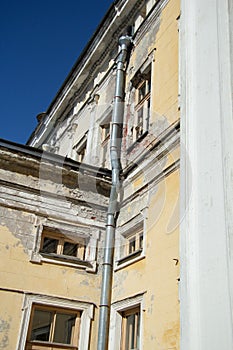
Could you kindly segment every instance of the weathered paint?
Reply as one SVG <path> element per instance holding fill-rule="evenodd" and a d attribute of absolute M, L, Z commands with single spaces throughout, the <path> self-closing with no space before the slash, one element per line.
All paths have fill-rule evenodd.
<path fill-rule="evenodd" d="M 179 201 L 179 174 L 178 169 L 179 153 L 179 134 L 175 130 L 172 137 L 164 134 L 179 119 L 178 96 L 178 32 L 179 0 L 169 0 L 159 12 L 156 21 L 151 23 L 144 35 L 139 35 L 131 55 L 126 78 L 126 98 L 123 149 L 124 158 L 122 163 L 124 167 L 136 164 L 136 169 L 130 171 L 123 183 L 124 195 L 121 211 L 118 223 L 120 227 L 143 211 L 146 223 L 145 242 L 145 256 L 128 266 L 115 270 L 112 299 L 113 303 L 144 292 L 142 341 L 143 349 L 164 350 L 179 350 L 179 299 L 178 295 L 179 275 L 179 214 L 177 209 Z M 1 193 L 0 238 L 1 259 L 0 263 L 1 279 L 1 301 L 8 306 L 0 314 L 0 347 L 9 350 L 16 348 L 22 316 L 23 294 L 27 292 L 73 300 L 85 301 L 98 305 L 100 299 L 101 265 L 103 250 L 104 226 L 109 182 L 70 169 L 56 164 L 52 165 L 42 159 L 40 163 L 32 158 L 7 152 L 1 151 L 2 166 L 0 173 L 3 184 Z M 66 100 L 59 108 L 67 111 L 53 129 L 47 141 L 60 155 L 72 157 L 75 146 L 88 130 L 88 148 L 85 162 L 98 166 L 102 164 L 101 132 L 100 126 L 111 114 L 115 80 L 114 62 L 110 60 L 108 64 L 99 62 L 99 71 L 91 85 L 92 89 L 83 96 L 73 100 L 69 110 Z M 91 274 L 82 269 L 44 262 L 40 263 L 31 261 L 31 255 L 38 227 L 48 221 L 57 220 L 74 225 L 80 222 L 85 225 L 99 230 L 97 261 L 97 271 Z M 127 154 L 127 148 L 130 142 L 129 129 L 132 117 L 134 113 L 135 91 L 131 90 L 131 79 L 148 57 L 152 60 L 152 102 L 149 134 Z M 90 349 L 96 349 L 98 321 L 98 308 L 96 307 L 91 329 Z M 165 141 L 152 149 L 161 135 L 165 135 Z M 149 156 L 139 161 L 140 156 L 150 150 Z M 126 2 L 131 11 L 132 2 Z M 105 166 L 109 166 L 108 158 Z"/>
<path fill-rule="evenodd" d="M 143 191 L 143 186 L 147 184 L 148 180 L 154 178 L 159 167 L 161 175 L 165 169 L 179 161 L 179 146 L 173 145 L 172 149 L 167 149 L 166 153 L 157 165 L 151 166 L 151 171 L 141 165 L 137 175 L 128 181 L 124 192 L 126 205 L 122 210 L 119 220 L 120 226 L 132 218 L 145 207 L 147 208 L 146 231 L 146 249 L 145 258 L 116 271 L 114 275 L 113 298 L 113 303 L 144 292 L 143 328 L 142 332 L 143 342 L 143 349 L 163 350 L 168 349 L 179 350 L 179 342 L 179 242 L 179 171 L 174 169 L 172 173 L 167 176 L 163 175 L 159 183 L 155 184 L 148 192 L 141 193 L 140 198 L 127 202 L 127 197 L 133 196 L 134 190 Z M 159 17 L 159 21 L 152 32 L 148 33 L 146 39 L 142 38 L 141 46 L 149 48 L 146 55 L 144 51 L 144 58 L 153 49 L 155 49 L 152 70 L 152 123 L 158 125 L 160 121 L 160 127 L 155 130 L 159 135 L 164 129 L 179 119 L 178 100 L 178 26 L 177 19 L 179 15 L 179 1 L 168 1 L 167 6 L 163 9 Z M 136 47 L 132 59 L 136 61 L 131 64 L 137 66 L 137 54 L 141 47 Z M 152 43 L 150 47 L 145 46 L 149 39 Z M 161 123 L 162 119 L 166 121 Z"/>

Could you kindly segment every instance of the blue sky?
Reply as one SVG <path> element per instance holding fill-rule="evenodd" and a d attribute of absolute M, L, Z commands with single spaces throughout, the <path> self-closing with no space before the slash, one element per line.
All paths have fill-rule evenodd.
<path fill-rule="evenodd" d="M 37 124 L 36 115 L 47 110 L 50 103 L 80 54 L 113 1 L 109 0 L 91 0 L 87 1 L 69 0 L 6 0 L 1 2 L 0 13 L 0 106 L 1 126 L 0 137 L 5 139 L 24 144 Z"/>

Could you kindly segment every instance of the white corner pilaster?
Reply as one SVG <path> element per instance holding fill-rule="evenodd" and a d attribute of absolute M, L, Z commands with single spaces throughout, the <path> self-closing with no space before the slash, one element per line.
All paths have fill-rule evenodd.
<path fill-rule="evenodd" d="M 233 183 L 233 145 L 232 80 L 232 39 L 230 29 L 232 22 L 230 7 L 232 2 L 227 0 L 181 0 L 180 41 L 181 120 L 181 220 L 180 256 L 181 260 L 180 296 L 181 314 L 181 350 L 233 350 L 232 300 L 233 290 Z"/>

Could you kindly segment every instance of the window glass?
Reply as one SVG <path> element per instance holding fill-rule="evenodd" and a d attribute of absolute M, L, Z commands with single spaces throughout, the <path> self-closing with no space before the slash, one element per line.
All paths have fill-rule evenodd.
<path fill-rule="evenodd" d="M 78 244 L 76 244 L 69 242 L 64 242 L 63 255 L 73 256 L 77 256 L 77 254 Z"/>
<path fill-rule="evenodd" d="M 146 83 L 144 82 L 139 89 L 139 102 L 145 97 L 146 93 Z"/>
<path fill-rule="evenodd" d="M 141 233 L 139 237 L 139 248 L 142 249 L 143 249 L 143 233 Z"/>
<path fill-rule="evenodd" d="M 133 238 L 129 241 L 129 254 L 133 253 L 134 251 L 135 253 L 136 247 L 136 238 L 135 237 Z"/>
<path fill-rule="evenodd" d="M 83 161 L 86 153 L 86 149 L 87 143 L 85 142 L 83 146 L 77 151 L 78 157 L 78 161 L 81 162 Z"/>
<path fill-rule="evenodd" d="M 137 115 L 137 121 L 136 134 L 136 138 L 139 138 L 143 133 L 143 106 L 138 110 Z"/>
<path fill-rule="evenodd" d="M 123 336 L 122 343 L 122 350 L 137 350 L 139 349 L 140 339 L 140 314 L 139 307 L 136 308 L 131 311 L 130 310 L 124 313 L 123 312 L 122 327 L 122 338 Z"/>
<path fill-rule="evenodd" d="M 57 313 L 56 316 L 56 321 L 55 326 L 54 337 L 53 341 L 57 343 L 70 344 L 71 344 L 72 336 L 74 331 L 76 316 L 75 314 L 69 314 Z"/>
<path fill-rule="evenodd" d="M 35 309 L 34 314 L 32 326 L 31 336 L 31 340 L 49 341 L 50 331 L 52 320 L 52 312 L 48 311 L 40 310 Z"/>
<path fill-rule="evenodd" d="M 43 308 L 37 307 L 34 310 L 31 328 L 31 332 L 29 337 L 29 341 L 33 343 L 40 342 L 45 342 L 51 343 L 68 344 L 73 345 L 77 340 L 78 328 L 77 330 L 78 324 L 76 321 L 77 317 L 81 314 L 72 312 L 63 312 L 63 310 L 55 309 L 51 309 L 47 310 Z M 37 346 L 32 348 L 37 350 Z"/>
<path fill-rule="evenodd" d="M 47 237 L 44 237 L 43 243 L 42 252 L 47 253 L 57 253 L 57 249 L 58 243 L 59 241 L 56 239 L 51 238 Z"/>
<path fill-rule="evenodd" d="M 51 253 L 51 258 L 59 259 L 59 255 L 64 260 L 64 255 L 71 258 L 78 258 L 85 261 L 86 243 L 83 238 L 78 238 L 75 241 L 71 239 L 63 234 L 56 233 L 55 231 L 51 231 L 51 234 L 47 229 L 42 235 L 41 246 L 40 253 L 45 253 L 47 259 Z M 52 254 L 58 255 L 56 257 Z"/>
<path fill-rule="evenodd" d="M 102 153 L 102 157 L 101 166 L 104 167 L 109 167 L 109 144 L 111 127 L 110 126 L 110 121 L 109 121 L 102 125 L 101 126 L 101 137 Z"/>
<path fill-rule="evenodd" d="M 151 96 L 151 65 L 149 65 L 144 71 L 136 74 L 132 81 L 132 86 L 136 89 L 135 98 L 135 110 L 134 125 L 132 134 L 134 143 L 136 141 L 144 135 L 145 137 L 149 130 L 149 126 L 150 112 L 151 104 L 150 100 Z"/>

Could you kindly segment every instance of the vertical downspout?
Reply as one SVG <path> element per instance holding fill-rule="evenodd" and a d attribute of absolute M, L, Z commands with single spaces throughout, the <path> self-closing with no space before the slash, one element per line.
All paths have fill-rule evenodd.
<path fill-rule="evenodd" d="M 121 187 L 120 177 L 121 165 L 120 159 L 121 155 L 122 128 L 123 124 L 124 105 L 125 83 L 125 65 L 129 49 L 131 45 L 131 37 L 127 36 L 123 36 L 119 38 L 119 43 L 121 50 L 117 59 L 116 82 L 112 122 L 110 145 L 110 153 L 112 172 L 112 182 L 106 224 L 106 232 L 104 252 L 102 278 L 102 282 L 100 308 L 98 338 L 98 350 L 108 350 L 110 312 L 112 289 L 113 265 L 114 257 L 115 235 L 116 222 L 118 214 L 118 197 Z"/>

